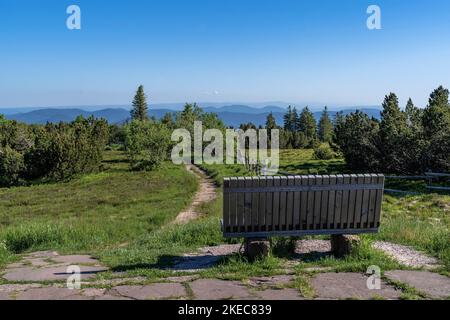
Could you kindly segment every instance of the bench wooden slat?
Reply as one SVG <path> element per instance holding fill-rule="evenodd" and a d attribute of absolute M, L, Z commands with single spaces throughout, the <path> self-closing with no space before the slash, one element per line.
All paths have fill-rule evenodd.
<path fill-rule="evenodd" d="M 363 193 L 363 205 L 361 223 L 361 227 L 363 228 L 367 228 L 368 224 L 370 205 L 370 196 L 371 190 L 364 190 Z M 366 184 L 370 184 L 371 180 L 371 176 L 369 175 L 364 175 L 364 183 Z"/>
<path fill-rule="evenodd" d="M 348 227 L 350 228 L 354 228 L 355 226 L 355 222 L 354 224 L 355 219 L 355 215 L 356 201 L 357 192 L 356 190 L 352 190 L 349 195 L 348 208 Z M 350 177 L 350 183 L 355 186 L 358 182 L 358 176 L 354 174 L 353 173 Z"/>
<path fill-rule="evenodd" d="M 319 192 L 314 192 L 314 208 L 313 213 L 313 229 L 321 229 L 320 224 L 321 205 L 322 203 L 322 195 L 323 191 L 317 191 Z M 316 176 L 315 179 L 315 184 L 318 185 L 323 185 L 322 176 Z"/>
<path fill-rule="evenodd" d="M 301 193 L 297 191 L 298 192 L 294 192 L 293 201 L 294 202 L 293 207 L 293 230 L 301 230 L 300 215 L 300 211 L 301 203 L 300 201 L 301 197 Z M 295 176 L 294 179 L 294 185 L 298 186 L 302 184 L 300 176 Z"/>
<path fill-rule="evenodd" d="M 280 230 L 284 230 L 283 231 L 287 230 L 286 227 L 286 219 L 287 199 L 287 192 L 281 192 L 280 197 L 280 209 L 279 216 Z M 287 177 L 283 176 L 285 177 L 281 177 L 281 185 L 282 187 L 286 187 L 288 182 Z"/>
<path fill-rule="evenodd" d="M 251 212 L 251 225 L 252 231 L 256 232 L 259 231 L 259 194 L 257 193 L 252 193 L 251 196 L 252 207 Z M 253 188 L 259 188 L 259 179 L 258 177 L 254 177 L 252 178 L 252 182 L 251 184 Z"/>
<path fill-rule="evenodd" d="M 230 219 L 231 221 L 230 214 L 230 206 L 229 208 L 231 194 L 227 193 L 224 193 L 223 198 L 223 226 L 225 231 L 227 232 L 231 232 L 230 225 Z M 223 184 L 224 188 L 229 188 L 231 187 L 229 178 L 225 178 Z"/>
<path fill-rule="evenodd" d="M 245 192 L 244 195 L 244 223 L 245 229 L 248 233 L 252 231 L 252 193 L 248 192 Z M 245 177 L 245 188 L 252 188 L 253 184 L 252 178 L 250 177 Z"/>
<path fill-rule="evenodd" d="M 244 223 L 245 215 L 245 193 L 238 193 L 237 196 L 237 209 L 238 215 L 237 222 L 238 228 L 240 232 L 245 232 L 245 221 Z M 239 178 L 238 181 L 238 187 L 241 188 L 245 188 L 245 179 L 243 178 Z"/>
<path fill-rule="evenodd" d="M 259 231 L 266 231 L 266 194 L 268 193 L 260 193 L 256 196 L 258 196 L 258 202 L 259 200 L 258 208 L 259 206 L 258 213 L 258 227 Z M 267 181 L 269 180 L 261 178 L 260 180 L 259 178 L 259 186 L 262 187 L 266 187 L 267 185 Z"/>
<path fill-rule="evenodd" d="M 294 196 L 294 192 L 288 192 L 287 195 L 286 216 L 286 230 L 293 230 L 293 224 Z M 295 184 L 295 177 L 293 176 L 289 176 L 287 180 L 287 185 L 290 186 L 294 186 Z"/>
<path fill-rule="evenodd" d="M 357 190 L 356 195 L 355 214 L 355 228 L 360 228 L 362 212 L 363 194 L 363 190 Z M 358 175 L 357 178 L 357 183 L 359 184 L 363 184 L 364 182 L 364 176 L 362 175 Z"/>
<path fill-rule="evenodd" d="M 336 192 L 334 189 L 333 191 L 329 191 L 328 198 L 327 218 L 327 229 L 333 228 L 332 227 L 334 219 Z M 336 185 L 337 181 L 337 176 L 335 175 L 331 175 L 329 179 L 330 179 L 329 184 L 332 185 Z"/>
<path fill-rule="evenodd" d="M 374 217 L 375 224 L 375 228 L 379 228 L 380 226 L 381 211 L 382 207 L 383 194 L 383 190 L 377 190 L 376 199 L 375 218 Z M 384 184 L 385 180 L 385 178 L 383 175 L 379 174 L 378 177 L 378 181 L 376 181 L 380 184 Z"/>
<path fill-rule="evenodd" d="M 272 230 L 275 231 L 279 231 L 280 229 L 280 225 L 279 214 L 280 210 L 279 206 L 280 200 L 280 193 L 276 191 L 273 195 L 273 209 L 272 213 L 273 215 L 272 226 Z M 281 181 L 280 177 L 274 177 L 274 187 L 280 186 Z"/>
<path fill-rule="evenodd" d="M 341 222 L 341 226 L 342 230 L 347 228 L 349 219 L 348 214 L 349 204 L 350 190 L 344 190 L 342 196 L 342 202 L 341 211 L 342 215 Z M 350 184 L 350 176 L 346 175 L 345 175 L 343 179 L 343 183 L 346 184 Z"/>
<path fill-rule="evenodd" d="M 265 217 L 266 221 L 266 231 L 272 231 L 273 229 L 273 201 L 274 193 L 272 192 L 267 192 L 266 195 L 266 213 Z M 274 185 L 274 181 L 273 177 L 267 177 L 266 180 L 266 186 L 269 187 L 273 187 Z"/>
<path fill-rule="evenodd" d="M 237 194 L 235 193 L 231 193 L 229 197 L 229 211 L 230 218 L 229 222 L 230 228 L 231 230 L 236 231 L 238 230 L 238 224 L 237 220 L 238 216 L 237 199 Z M 230 181 L 230 188 L 236 188 L 238 185 L 238 179 L 236 178 L 231 178 Z"/>
<path fill-rule="evenodd" d="M 342 228 L 341 223 L 341 210 L 343 198 L 343 192 L 342 190 L 338 190 L 337 192 L 336 190 L 335 200 L 334 215 L 333 228 L 340 229 Z M 344 179 L 344 175 L 337 175 L 337 184 L 342 184 Z"/>
<path fill-rule="evenodd" d="M 320 227 L 320 229 L 326 229 L 327 227 L 328 209 L 329 195 L 330 191 L 322 191 L 321 198 L 320 223 L 319 221 Z M 324 175 L 322 180 L 322 184 L 325 185 L 329 185 L 330 183 L 330 176 L 326 175 Z"/>
<path fill-rule="evenodd" d="M 300 207 L 300 217 L 301 229 L 304 230 L 308 229 L 307 224 L 307 216 L 308 196 L 308 192 L 303 190 L 300 194 L 300 200 L 301 198 Z M 309 182 L 309 178 L 306 176 L 302 176 L 301 179 L 301 185 L 303 186 L 307 186 Z"/>
<path fill-rule="evenodd" d="M 376 199 L 377 190 L 371 190 L 370 193 L 370 198 L 369 202 L 370 202 L 369 208 L 368 223 L 368 227 L 370 228 L 374 228 L 375 223 L 374 218 L 375 220 Z M 377 175 L 373 175 L 372 173 L 371 178 L 371 183 L 377 183 L 378 178 Z"/>
<path fill-rule="evenodd" d="M 307 194 L 308 203 L 307 204 L 307 230 L 314 229 L 313 225 L 314 221 L 314 192 L 308 191 Z M 308 185 L 314 185 L 316 184 L 316 180 L 315 176 L 310 175 L 309 177 L 308 175 Z"/>

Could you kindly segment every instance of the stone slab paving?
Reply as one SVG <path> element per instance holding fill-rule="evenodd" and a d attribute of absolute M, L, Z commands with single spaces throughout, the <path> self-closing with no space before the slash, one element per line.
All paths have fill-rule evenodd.
<path fill-rule="evenodd" d="M 37 288 L 31 289 L 21 292 L 16 295 L 16 300 L 86 300 L 91 298 L 83 295 L 81 290 L 71 290 L 66 288 L 52 287 L 47 287 L 43 288 Z"/>
<path fill-rule="evenodd" d="M 367 279 L 369 278 L 362 274 L 356 273 L 322 273 L 315 276 L 311 281 L 312 288 L 314 289 L 316 296 L 320 299 L 371 299 L 377 297 L 382 297 L 386 299 L 397 299 L 401 297 L 402 292 L 388 285 L 384 282 L 382 282 L 380 290 L 369 290 L 367 287 Z"/>
<path fill-rule="evenodd" d="M 161 299 L 166 299 L 187 298 L 187 293 L 185 288 L 182 284 L 176 283 L 157 283 L 149 285 L 141 286 L 119 286 L 112 289 L 110 293 L 116 296 L 118 295 L 124 297 L 140 300 Z"/>
<path fill-rule="evenodd" d="M 75 265 L 99 265 L 99 261 L 88 255 L 67 255 L 65 256 L 58 256 L 51 258 L 51 260 L 60 263 Z"/>
<path fill-rule="evenodd" d="M 0 301 L 11 300 L 12 300 L 11 295 L 10 293 L 4 292 L 0 292 Z"/>
<path fill-rule="evenodd" d="M 305 298 L 301 297 L 298 290 L 291 288 L 286 288 L 282 289 L 271 289 L 260 291 L 256 291 L 255 294 L 258 297 L 264 300 L 305 300 Z"/>
<path fill-rule="evenodd" d="M 248 285 L 254 287 L 276 287 L 285 286 L 293 283 L 294 277 L 293 275 L 277 275 L 279 276 L 261 277 L 254 277 L 249 279 L 246 283 Z"/>
<path fill-rule="evenodd" d="M 400 282 L 405 283 L 410 286 L 432 298 L 450 298 L 450 278 L 439 274 L 426 271 L 414 271 L 399 270 L 395 271 L 390 271 L 385 273 L 386 277 L 391 280 Z"/>
<path fill-rule="evenodd" d="M 194 281 L 189 284 L 193 292 L 195 298 L 199 300 L 211 300 L 234 299 L 253 299 L 254 297 L 250 293 L 246 287 L 240 282 L 236 281 L 228 281 L 213 279 L 200 279 Z"/>
<path fill-rule="evenodd" d="M 12 282 L 34 282 L 57 281 L 65 281 L 70 275 L 67 271 L 67 267 L 71 265 L 76 265 L 80 267 L 82 281 L 94 277 L 97 273 L 107 271 L 107 268 L 103 267 L 96 258 L 86 255 L 67 255 L 63 256 L 53 251 L 41 251 L 25 255 L 20 262 L 8 265 L 2 277 L 6 280 Z"/>
<path fill-rule="evenodd" d="M 12 269 L 8 269 L 2 277 L 8 281 L 15 282 L 34 282 L 57 281 L 62 281 L 67 280 L 71 273 L 67 273 L 67 265 L 61 265 L 59 266 L 50 266 L 38 268 L 29 267 L 25 267 Z M 97 273 L 107 271 L 107 269 L 103 267 L 89 266 L 80 266 L 81 274 L 81 279 L 85 280 L 94 277 Z"/>
<path fill-rule="evenodd" d="M 298 290 L 291 288 L 296 275 L 289 274 L 265 277 L 253 277 L 245 281 L 228 281 L 216 279 L 200 279 L 198 274 L 170 277 L 161 279 L 161 283 L 144 284 L 148 280 L 144 277 L 127 278 L 125 274 L 117 273 L 115 279 L 100 279 L 88 282 L 100 272 L 107 271 L 95 258 L 87 255 L 61 255 L 53 251 L 42 251 L 22 256 L 22 261 L 8 265 L 0 277 L 12 283 L 0 285 L 0 300 L 16 299 L 23 300 L 94 300 L 196 299 L 203 300 L 240 299 L 249 300 L 253 299 L 290 300 L 303 299 Z M 381 290 L 368 290 L 367 285 L 368 276 L 357 273 L 339 273 L 325 272 L 314 275 L 310 282 L 318 299 L 348 299 L 352 298 L 367 299 L 382 297 L 386 299 L 398 299 L 403 293 L 383 281 Z M 450 298 L 450 278 L 426 271 L 390 271 L 385 274 L 388 279 L 405 283 L 432 298 Z M 234 244 L 225 247 L 201 250 L 193 256 L 187 257 L 187 261 L 192 262 L 191 258 L 200 257 L 216 258 L 239 251 L 239 247 Z M 65 281 L 68 277 L 67 268 L 71 265 L 77 265 L 81 267 L 82 290 L 70 290 L 65 287 Z M 303 244 L 303 250 L 317 252 L 327 249 L 324 241 Z M 110 289 L 85 287 L 87 285 L 108 286 Z M 47 284 L 58 281 L 52 285 Z"/>

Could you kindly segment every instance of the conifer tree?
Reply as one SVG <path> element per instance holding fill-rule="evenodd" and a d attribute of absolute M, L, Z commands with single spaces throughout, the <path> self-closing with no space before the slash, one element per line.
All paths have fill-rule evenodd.
<path fill-rule="evenodd" d="M 322 114 L 319 122 L 318 129 L 319 139 L 323 142 L 331 142 L 332 138 L 333 130 L 333 124 L 329 117 L 328 109 L 326 106 Z"/>
<path fill-rule="evenodd" d="M 283 118 L 284 120 L 284 129 L 287 131 L 294 131 L 295 125 L 293 122 L 294 118 L 294 115 L 293 110 L 291 106 L 288 106 L 287 112 L 285 114 Z"/>
<path fill-rule="evenodd" d="M 144 88 L 141 84 L 138 88 L 132 104 L 133 108 L 131 112 L 131 118 L 134 120 L 144 121 L 148 120 L 148 106 L 146 100 L 146 96 L 144 92 Z"/>
<path fill-rule="evenodd" d="M 407 155 L 406 150 L 408 146 L 404 144 L 407 137 L 407 123 L 406 114 L 400 110 L 398 99 L 395 93 L 391 93 L 386 96 L 382 105 L 384 110 L 381 112 L 380 135 L 380 144 L 379 148 L 383 156 L 380 162 L 383 167 L 383 172 L 394 173 L 400 173 L 404 167 L 404 160 Z"/>
<path fill-rule="evenodd" d="M 272 112 L 267 116 L 266 123 L 266 129 L 269 130 L 276 129 L 277 127 L 276 121 L 275 117 L 274 117 Z"/>
<path fill-rule="evenodd" d="M 411 98 L 409 98 L 407 102 L 407 104 L 405 110 L 408 125 L 416 130 L 417 130 L 420 123 L 421 113 L 419 108 L 415 106 Z"/>
<path fill-rule="evenodd" d="M 302 111 L 298 119 L 298 122 L 297 127 L 299 131 L 304 133 L 308 141 L 309 146 L 313 145 L 317 139 L 317 124 L 313 114 L 309 109 L 308 107 L 305 107 Z"/>
<path fill-rule="evenodd" d="M 445 172 L 450 171 L 450 114 L 449 91 L 441 86 L 430 95 L 429 103 L 425 110 L 422 118 L 422 122 L 424 137 L 425 151 L 423 157 L 423 170 L 432 170 Z"/>
<path fill-rule="evenodd" d="M 449 129 L 450 125 L 450 115 L 449 94 L 449 90 L 444 88 L 441 86 L 434 91 L 430 96 L 428 106 L 425 108 L 423 118 L 423 126 L 425 134 L 429 140 L 434 136 L 439 134 Z"/>

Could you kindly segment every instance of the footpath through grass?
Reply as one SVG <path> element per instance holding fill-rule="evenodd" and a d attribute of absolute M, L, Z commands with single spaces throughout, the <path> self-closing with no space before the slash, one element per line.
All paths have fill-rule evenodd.
<path fill-rule="evenodd" d="M 198 186 L 197 179 L 182 167 L 166 163 L 155 172 L 131 172 L 123 152 L 109 151 L 105 154 L 102 171 L 98 173 L 83 176 L 66 183 L 44 184 L 27 187 L 7 188 L 0 189 L 0 266 L 13 258 L 13 253 L 20 253 L 33 250 L 57 250 L 63 253 L 85 252 L 98 254 L 105 250 L 121 245 L 125 246 L 136 239 L 157 229 L 175 218 L 182 209 L 188 206 Z"/>

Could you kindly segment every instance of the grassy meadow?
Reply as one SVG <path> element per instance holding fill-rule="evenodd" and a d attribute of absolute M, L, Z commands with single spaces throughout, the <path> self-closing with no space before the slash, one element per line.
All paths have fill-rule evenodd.
<path fill-rule="evenodd" d="M 154 231 L 175 218 L 179 211 L 186 207 L 197 189 L 198 183 L 196 178 L 182 167 L 166 163 L 159 170 L 151 172 L 132 172 L 123 153 L 118 151 L 106 151 L 100 172 L 79 177 L 69 182 L 0 189 L 0 264 L 10 258 L 12 253 L 20 253 L 32 250 L 57 250 L 61 252 L 82 252 L 97 253 L 116 246 L 124 245 L 144 234 Z"/>
<path fill-rule="evenodd" d="M 175 274 L 165 268 L 173 263 L 182 254 L 194 251 L 198 248 L 226 243 L 240 243 L 240 239 L 230 240 L 223 239 L 219 223 L 222 212 L 222 197 L 220 193 L 215 201 L 201 205 L 202 217 L 183 226 L 174 225 L 169 223 L 190 201 L 198 186 L 196 178 L 182 167 L 166 163 L 158 170 L 151 172 L 131 172 L 122 153 L 118 151 L 107 151 L 101 172 L 84 176 L 67 183 L 39 185 L 0 190 L 0 264 L 14 259 L 14 254 L 33 250 L 50 249 L 66 253 L 89 253 L 97 257 L 114 271 L 122 271 L 131 276 L 146 276 L 149 282 L 161 277 Z M 376 235 L 363 235 L 361 247 L 345 259 L 337 259 L 331 256 L 321 257 L 314 256 L 304 257 L 303 262 L 294 268 L 297 275 L 296 287 L 307 296 L 310 291 L 307 281 L 311 274 L 305 268 L 321 266 L 338 271 L 366 271 L 369 266 L 378 265 L 384 271 L 403 267 L 385 255 L 370 246 L 374 240 L 385 240 L 412 246 L 438 258 L 444 267 L 438 271 L 448 274 L 450 269 L 449 215 L 450 205 L 450 195 L 424 194 L 410 196 L 385 196 L 381 233 Z M 250 276 L 279 274 L 285 272 L 285 267 L 292 258 L 287 252 L 292 240 L 273 238 L 272 243 L 272 255 L 266 259 L 250 263 L 243 256 L 235 255 L 225 259 L 216 266 L 199 272 L 204 277 L 214 277 L 226 279 L 245 279 Z M 312 159 L 312 150 L 286 150 L 281 152 L 281 170 L 299 174 L 330 173 L 345 172 L 345 162 L 340 159 L 324 161 Z M 252 175 L 241 166 L 203 165 L 219 186 L 223 177 Z M 112 273 L 105 273 L 101 277 L 113 277 Z"/>

